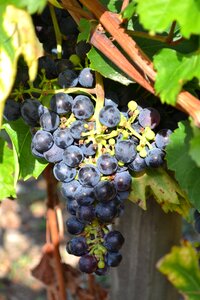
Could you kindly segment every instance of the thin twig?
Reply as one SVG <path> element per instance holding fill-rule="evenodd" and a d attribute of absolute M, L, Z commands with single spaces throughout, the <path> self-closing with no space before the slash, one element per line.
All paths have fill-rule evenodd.
<path fill-rule="evenodd" d="M 170 30 L 166 39 L 166 43 L 170 43 L 169 44 L 173 41 L 174 32 L 176 25 L 176 21 L 174 21 L 171 26 Z"/>

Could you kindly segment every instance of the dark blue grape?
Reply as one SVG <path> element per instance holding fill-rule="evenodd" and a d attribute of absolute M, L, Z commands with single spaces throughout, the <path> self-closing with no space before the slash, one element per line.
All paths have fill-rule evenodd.
<path fill-rule="evenodd" d="M 40 57 L 38 60 L 38 72 L 41 73 L 42 73 L 43 69 L 45 71 L 45 75 L 47 79 L 51 79 L 56 78 L 56 68 L 54 60 L 49 56 L 45 56 L 47 55 Z"/>
<path fill-rule="evenodd" d="M 87 254 L 83 256 L 82 256 L 79 261 L 79 267 L 80 271 L 87 273 L 90 273 L 88 274 L 95 272 L 97 268 L 97 264 L 98 264 L 97 260 L 94 256 Z"/>
<path fill-rule="evenodd" d="M 113 205 L 112 199 L 111 201 L 110 201 L 106 203 L 100 202 L 96 205 L 95 209 L 97 218 L 98 218 L 100 222 L 107 223 L 111 223 L 115 217 L 117 213 L 117 209 L 116 205 Z"/>
<path fill-rule="evenodd" d="M 109 268 L 106 264 L 104 268 L 97 268 L 95 272 L 97 275 L 102 276 L 107 274 L 109 270 Z"/>
<path fill-rule="evenodd" d="M 72 143 L 73 145 L 74 140 L 71 134 L 69 129 L 67 128 L 64 129 L 58 128 L 54 131 L 53 135 L 54 141 L 57 146 L 64 149 L 71 145 Z"/>
<path fill-rule="evenodd" d="M 122 255 L 118 252 L 107 252 L 105 258 L 105 260 L 106 264 L 110 267 L 117 267 L 120 263 L 122 259 Z"/>
<path fill-rule="evenodd" d="M 150 107 L 148 108 L 143 108 L 138 117 L 139 124 L 144 128 L 149 127 L 152 129 L 159 125 L 160 121 L 160 115 L 158 111 L 155 109 Z"/>
<path fill-rule="evenodd" d="M 97 160 L 97 166 L 100 172 L 105 175 L 111 175 L 116 172 L 118 168 L 118 164 L 117 159 L 109 154 L 102 154 Z"/>
<path fill-rule="evenodd" d="M 164 149 L 167 145 L 169 142 L 170 136 L 172 133 L 173 132 L 169 129 L 163 129 L 161 130 L 156 134 L 155 139 L 156 146 L 161 149 Z"/>
<path fill-rule="evenodd" d="M 120 113 L 120 111 L 115 106 L 111 105 L 108 105 L 104 107 L 100 110 L 99 117 L 99 121 L 104 125 L 109 128 L 111 128 L 116 127 L 119 123 L 121 118 Z"/>
<path fill-rule="evenodd" d="M 38 130 L 35 134 L 32 141 L 33 147 L 38 151 L 43 153 L 44 152 L 50 149 L 53 145 L 53 138 L 52 134 L 46 131 L 42 130 Z"/>
<path fill-rule="evenodd" d="M 84 87 L 89 88 L 93 87 L 94 83 L 94 72 L 89 68 L 84 68 L 84 70 L 83 68 L 79 74 L 79 81 L 80 85 Z"/>
<path fill-rule="evenodd" d="M 76 121 L 75 121 L 71 124 L 70 128 L 70 132 L 73 138 L 78 140 L 82 138 L 82 133 L 87 131 L 86 126 L 85 128 L 86 122 L 78 120 Z"/>
<path fill-rule="evenodd" d="M 78 173 L 78 178 L 81 184 L 85 186 L 92 187 L 94 187 L 100 180 L 100 173 L 98 169 L 93 165 L 88 164 L 80 168 L 79 172 Z"/>
<path fill-rule="evenodd" d="M 43 153 L 44 154 L 44 158 L 49 162 L 51 163 L 55 163 L 61 161 L 62 159 L 64 150 L 55 145 L 55 142 L 52 147 L 48 150 Z"/>
<path fill-rule="evenodd" d="M 72 145 L 65 149 L 63 155 L 63 160 L 69 167 L 74 168 L 79 166 L 79 165 L 82 161 L 84 157 L 82 152 L 80 148 L 76 146 Z"/>
<path fill-rule="evenodd" d="M 27 99 L 22 103 L 21 108 L 21 115 L 23 119 L 26 124 L 32 127 L 35 127 L 39 125 L 39 120 L 41 115 L 44 111 L 44 107 L 43 106 L 38 100 L 34 99 Z"/>
<path fill-rule="evenodd" d="M 76 215 L 77 210 L 78 206 L 78 204 L 76 200 L 70 200 L 68 201 L 67 202 L 67 211 L 72 215 Z"/>
<path fill-rule="evenodd" d="M 94 145 L 92 141 L 86 144 L 85 142 L 81 147 L 81 148 L 83 152 L 83 154 L 87 157 L 95 155 L 95 154 L 97 150 L 97 146 L 95 143 Z"/>
<path fill-rule="evenodd" d="M 119 198 L 118 198 L 120 202 L 123 202 L 128 199 L 128 197 L 130 193 L 131 192 L 127 191 L 122 192 L 118 191 L 117 195 L 118 195 Z"/>
<path fill-rule="evenodd" d="M 63 161 L 60 162 L 54 165 L 53 172 L 54 175 L 57 180 L 63 182 L 69 182 L 73 180 L 75 178 L 76 174 L 76 170 L 75 168 L 71 168 L 66 165 Z"/>
<path fill-rule="evenodd" d="M 110 181 L 100 181 L 95 187 L 95 195 L 98 201 L 105 202 L 112 200 L 115 196 L 116 196 L 117 192 L 115 185 Z"/>
<path fill-rule="evenodd" d="M 122 141 L 118 141 L 115 146 L 115 155 L 118 160 L 123 162 L 124 163 L 128 163 L 132 162 L 135 158 L 137 154 L 137 152 L 136 147 L 134 142 L 130 140 L 120 140 Z"/>
<path fill-rule="evenodd" d="M 46 111 L 41 115 L 40 120 L 40 124 L 43 130 L 51 132 L 55 131 L 58 127 L 60 123 L 60 120 L 59 115 L 54 112 L 48 111 Z"/>
<path fill-rule="evenodd" d="M 104 236 L 104 245 L 108 250 L 109 251 L 113 251 L 113 252 L 117 251 L 121 248 L 124 243 L 124 238 L 122 234 L 118 231 L 116 230 L 112 230 L 114 231 L 111 231 Z"/>
<path fill-rule="evenodd" d="M 69 233 L 72 234 L 76 235 L 81 233 L 84 229 L 84 227 L 85 225 L 79 221 L 76 217 L 73 216 L 69 218 L 66 222 L 66 226 Z"/>
<path fill-rule="evenodd" d="M 115 177 L 114 178 L 114 182 L 118 191 L 126 191 L 130 189 L 132 180 L 131 176 L 128 171 L 123 171 L 125 172 L 116 173 Z"/>
<path fill-rule="evenodd" d="M 55 60 L 56 72 L 57 76 L 62 72 L 68 69 L 72 69 L 73 67 L 73 63 L 68 59 L 57 59 L 59 60 Z"/>
<path fill-rule="evenodd" d="M 68 113 L 71 111 L 72 103 L 73 99 L 72 96 L 69 95 L 64 93 L 58 93 L 54 95 L 53 95 L 50 101 L 50 106 L 51 110 L 55 112 L 60 115 Z"/>
<path fill-rule="evenodd" d="M 75 199 L 74 197 L 76 189 L 80 186 L 80 183 L 76 180 L 74 180 L 68 183 L 63 183 L 61 186 L 61 192 L 62 196 L 66 199 L 71 200 Z"/>
<path fill-rule="evenodd" d="M 140 157 L 139 153 L 138 152 L 135 158 L 128 166 L 128 168 L 132 171 L 137 172 L 141 172 L 145 170 L 147 166 L 144 158 Z"/>
<path fill-rule="evenodd" d="M 197 210 L 195 210 L 194 213 L 194 219 L 196 220 L 200 220 L 200 212 Z"/>
<path fill-rule="evenodd" d="M 81 185 L 77 188 L 77 189 L 75 193 L 75 198 L 77 201 L 79 205 L 91 205 L 95 200 L 94 188 L 86 187 L 85 187 Z"/>
<path fill-rule="evenodd" d="M 83 95 L 79 95 L 74 98 L 74 99 L 72 107 L 72 111 L 76 118 L 81 120 L 85 120 L 89 118 L 93 115 L 94 111 L 94 107 L 92 102 L 89 97 Z"/>
<path fill-rule="evenodd" d="M 157 148 L 153 148 L 149 150 L 146 157 L 145 158 L 146 165 L 149 167 L 155 168 L 161 166 L 164 162 L 164 158 L 165 154 L 161 149 Z"/>
<path fill-rule="evenodd" d="M 16 100 L 11 99 L 7 99 L 5 105 L 4 109 L 3 116 L 6 121 L 14 121 L 16 120 L 21 116 L 20 103 L 15 101 Z"/>
<path fill-rule="evenodd" d="M 61 31 L 62 34 L 67 36 L 68 37 L 70 35 L 77 35 L 78 33 L 77 25 L 76 23 L 71 16 L 65 16 L 64 18 L 63 16 L 59 22 L 59 27 Z"/>
<path fill-rule="evenodd" d="M 113 105 L 117 107 L 118 107 L 119 103 L 119 100 L 118 96 L 115 92 L 111 91 L 107 91 L 105 97 L 105 106 L 109 105 Z"/>
<path fill-rule="evenodd" d="M 131 126 L 137 133 L 141 133 L 145 130 L 144 129 L 139 123 L 140 122 L 134 122 L 136 123 L 132 123 Z"/>
<path fill-rule="evenodd" d="M 88 251 L 88 247 L 85 237 L 81 236 L 79 237 L 75 237 L 71 239 L 68 243 L 67 249 L 71 250 L 70 251 L 70 254 L 72 254 L 76 256 L 80 256 L 85 255 Z"/>
<path fill-rule="evenodd" d="M 39 158 L 44 159 L 44 157 L 43 153 L 37 151 L 33 145 L 33 141 L 31 144 L 31 151 L 32 153 L 35 157 L 41 159 Z"/>
<path fill-rule="evenodd" d="M 58 84 L 63 88 L 75 87 L 78 83 L 78 77 L 75 71 L 68 69 L 69 70 L 65 70 L 59 74 L 58 79 Z"/>
<path fill-rule="evenodd" d="M 91 204 L 90 206 L 86 205 L 81 205 L 79 206 L 78 207 L 76 212 L 76 216 L 80 221 L 85 222 L 90 222 L 94 220 L 95 216 L 95 209 Z"/>
<path fill-rule="evenodd" d="M 91 49 L 91 45 L 88 43 L 85 42 L 87 41 L 81 41 L 77 43 L 75 47 L 75 51 L 78 56 L 83 60 L 85 60 L 86 56 L 86 55 L 89 51 Z"/>

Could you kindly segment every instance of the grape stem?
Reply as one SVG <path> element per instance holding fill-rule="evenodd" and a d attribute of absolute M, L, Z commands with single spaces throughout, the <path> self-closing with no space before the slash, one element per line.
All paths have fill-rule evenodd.
<path fill-rule="evenodd" d="M 57 46 L 57 58 L 60 59 L 62 58 L 62 35 L 60 31 L 59 24 L 58 26 L 57 18 L 55 12 L 54 6 L 52 4 L 48 4 L 49 6 L 49 8 L 53 24 L 56 40 Z"/>

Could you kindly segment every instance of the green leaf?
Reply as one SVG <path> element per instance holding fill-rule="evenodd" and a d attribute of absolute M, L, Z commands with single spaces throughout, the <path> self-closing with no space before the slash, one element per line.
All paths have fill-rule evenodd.
<path fill-rule="evenodd" d="M 122 1 L 120 0 L 101 0 L 101 3 L 105 5 L 108 9 L 109 10 L 112 12 L 119 13 L 121 11 Z"/>
<path fill-rule="evenodd" d="M 132 81 L 126 77 L 126 75 L 123 76 L 121 71 L 111 62 L 102 54 L 97 50 L 94 48 L 92 48 L 88 53 L 87 55 L 90 61 L 90 68 L 93 70 L 97 71 L 102 75 L 105 77 L 121 83 L 125 85 L 127 85 L 131 83 L 133 83 L 133 81 Z"/>
<path fill-rule="evenodd" d="M 3 124 L 3 127 L 6 131 L 10 138 L 12 142 L 14 154 L 15 162 L 15 182 L 21 178 L 25 180 L 29 179 L 32 176 L 36 178 L 40 175 L 47 165 L 47 163 L 34 157 L 31 152 L 31 142 L 32 138 L 31 136 L 30 129 L 27 125 L 26 126 L 21 118 L 19 120 Z"/>
<path fill-rule="evenodd" d="M 58 8 L 63 9 L 63 6 L 56 0 L 48 0 L 48 2 L 52 4 L 54 6 Z"/>
<path fill-rule="evenodd" d="M 200 211 L 200 202 L 199 198 L 200 192 L 200 169 L 192 159 L 189 154 L 190 146 L 190 142 L 192 135 L 192 130 L 190 126 L 188 121 L 178 123 L 179 127 L 170 135 L 170 142 L 166 148 L 166 154 L 167 164 L 169 169 L 175 171 L 175 176 L 180 186 L 187 194 L 191 203 L 195 207 Z"/>
<path fill-rule="evenodd" d="M 87 20 L 88 19 L 81 19 L 79 23 L 79 28 L 80 32 L 78 36 L 77 42 L 79 42 L 83 40 L 84 41 L 88 42 L 90 37 L 90 34 L 92 26 L 92 22 Z"/>
<path fill-rule="evenodd" d="M 199 34 L 200 30 L 200 2 L 195 0 L 153 0 L 155 1 L 149 0 L 137 0 L 137 12 L 139 15 L 140 21 L 145 28 L 153 33 L 160 33 L 166 30 L 170 25 L 173 21 L 177 21 L 180 26 L 180 30 L 182 34 L 185 38 L 189 38 L 191 34 Z"/>
<path fill-rule="evenodd" d="M 193 132 L 193 135 L 190 141 L 190 146 L 189 153 L 191 157 L 196 163 L 199 168 L 200 166 L 200 128 L 196 127 L 195 125 L 191 124 Z"/>
<path fill-rule="evenodd" d="M 14 182 L 14 175 L 13 177 L 14 169 L 14 157 L 13 152 L 8 146 L 6 142 L 1 137 L 0 139 L 0 200 L 5 198 L 8 197 L 16 197 Z"/>
<path fill-rule="evenodd" d="M 37 58 L 43 54 L 42 45 L 39 43 L 35 33 L 31 17 L 26 11 L 17 8 L 11 5 L 7 5 L 7 7 L 5 3 L 0 5 L 0 125 L 1 127 L 2 115 L 4 107 L 4 103 L 6 99 L 9 95 L 11 91 L 16 75 L 17 61 L 20 55 L 23 55 L 26 62 L 29 68 L 29 77 L 32 82 L 37 74 Z"/>
<path fill-rule="evenodd" d="M 37 13 L 35 12 L 41 13 L 45 6 L 47 2 L 47 0 L 36 0 L 38 1 L 32 0 L 5 0 L 4 3 L 4 4 L 8 5 L 12 5 L 18 8 L 26 9 L 30 14 Z"/>
<path fill-rule="evenodd" d="M 183 215 L 188 215 L 189 206 L 186 195 L 180 188 L 176 181 L 162 168 L 157 169 L 151 169 L 147 170 L 144 174 L 138 177 L 133 177 L 132 180 L 131 191 L 128 199 L 133 202 L 138 204 L 142 208 L 146 210 L 146 200 L 149 196 L 153 195 L 156 201 L 161 205 L 162 209 L 166 212 L 171 211 L 175 211 Z"/>
<path fill-rule="evenodd" d="M 127 19 L 127 20 L 131 19 L 134 14 L 136 9 L 136 4 L 134 0 L 133 2 L 129 3 L 129 5 L 123 10 L 122 15 L 123 19 Z"/>
<path fill-rule="evenodd" d="M 200 278 L 199 257 L 197 251 L 192 246 L 189 242 L 184 242 L 183 246 L 174 246 L 169 254 L 168 254 L 158 262 L 157 266 L 160 271 L 167 276 L 168 280 L 186 297 L 183 299 L 192 300 L 200 300 Z"/>
<path fill-rule="evenodd" d="M 191 80 L 195 77 L 200 79 L 200 50 L 192 54 L 184 55 L 173 50 L 169 49 L 162 49 L 159 54 L 154 56 L 154 66 L 157 71 L 156 81 L 155 86 L 156 91 L 160 96 L 162 101 L 175 106 L 177 94 L 181 91 L 182 87 L 187 81 Z"/>

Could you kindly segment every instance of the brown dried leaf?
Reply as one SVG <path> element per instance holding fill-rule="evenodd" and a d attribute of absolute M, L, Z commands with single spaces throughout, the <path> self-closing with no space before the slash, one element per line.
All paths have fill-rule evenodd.
<path fill-rule="evenodd" d="M 53 253 L 54 249 L 52 245 L 50 244 L 46 244 L 43 249 L 44 251 L 43 255 L 38 265 L 33 269 L 31 271 L 32 276 L 33 276 L 46 285 L 51 285 L 55 284 L 56 280 L 53 267 L 53 261 L 52 263 L 53 257 Z"/>
<path fill-rule="evenodd" d="M 81 279 L 80 278 L 81 272 L 71 266 L 67 264 L 63 263 L 62 265 L 66 282 L 66 288 L 69 289 L 72 295 L 75 295 L 81 283 Z"/>

